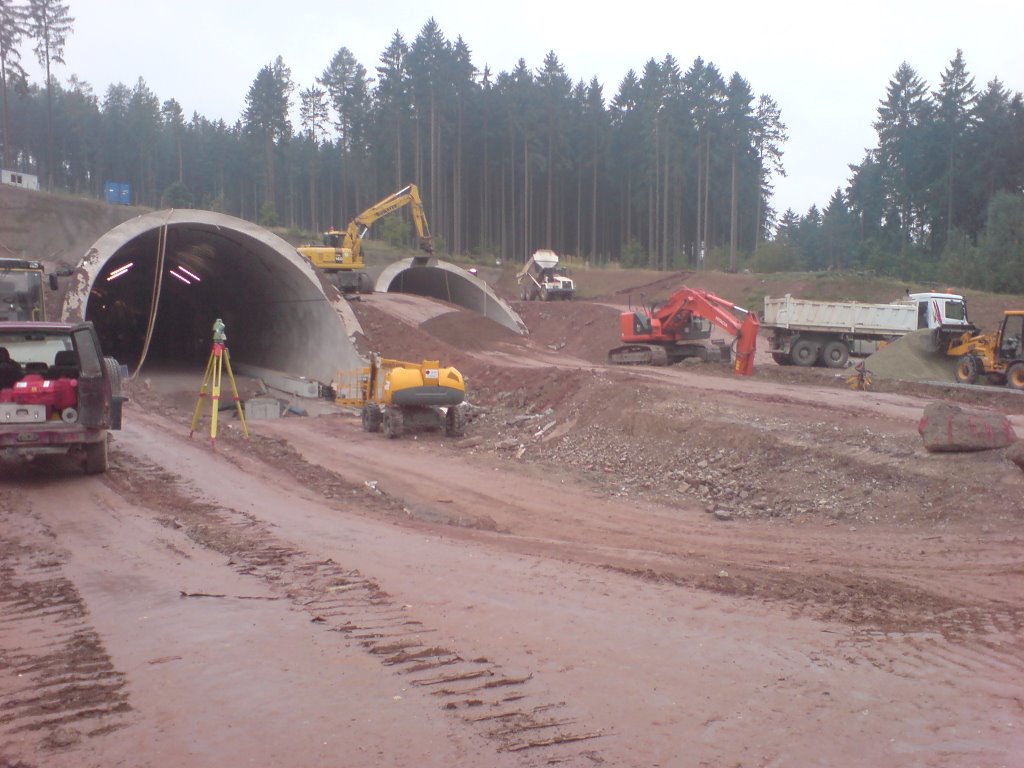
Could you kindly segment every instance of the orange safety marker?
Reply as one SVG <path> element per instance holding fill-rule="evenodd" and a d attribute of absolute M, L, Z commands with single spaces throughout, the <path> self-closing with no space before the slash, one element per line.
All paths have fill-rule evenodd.
<path fill-rule="evenodd" d="M 234 402 L 237 410 L 245 438 L 250 437 L 245 416 L 231 367 L 229 352 L 226 343 L 225 325 L 219 317 L 213 324 L 213 344 L 195 409 L 189 435 L 190 440 L 200 421 L 204 402 L 209 389 L 212 409 L 211 416 L 211 445 L 215 448 L 218 426 L 219 404 L 223 369 L 226 368 L 233 395 Z"/>

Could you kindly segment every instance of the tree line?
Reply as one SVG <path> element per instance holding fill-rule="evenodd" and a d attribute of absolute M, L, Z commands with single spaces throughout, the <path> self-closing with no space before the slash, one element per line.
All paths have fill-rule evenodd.
<path fill-rule="evenodd" d="M 431 18 L 410 44 L 396 31 L 371 74 L 346 47 L 339 48 L 314 83 L 297 85 L 280 56 L 258 70 L 248 90 L 243 114 L 233 123 L 185 114 L 176 99 L 161 100 L 140 77 L 133 85 L 111 84 L 101 96 L 73 74 L 63 86 L 48 71 L 58 61 L 73 23 L 66 4 L 52 0 L 0 0 L 0 75 L 4 98 L 2 143 L 5 167 L 41 175 L 51 188 L 99 196 L 106 179 L 131 183 L 139 205 L 201 207 L 299 231 L 344 225 L 367 206 L 412 182 L 419 185 L 440 252 L 521 260 L 542 246 L 592 262 L 659 268 L 870 269 L 911 278 L 947 275 L 974 280 L 993 204 L 1011 225 L 1024 182 L 1024 106 L 995 78 L 979 93 L 959 50 L 934 93 L 907 63 L 893 77 L 876 116 L 878 146 L 869 151 L 823 209 L 778 214 L 772 207 L 773 179 L 784 175 L 783 152 L 787 136 L 779 105 L 768 94 L 757 95 L 740 72 L 728 76 L 698 56 L 685 70 L 671 54 L 626 74 L 610 98 L 598 80 L 572 82 L 554 51 L 534 71 L 521 59 L 511 71 L 479 70 L 464 39 L 449 40 Z M 35 53 L 49 73 L 44 87 L 28 83 L 16 61 L 23 41 L 36 41 Z M 1013 232 L 998 234 L 1005 247 L 1013 248 Z"/>
<path fill-rule="evenodd" d="M 772 247 L 758 253 L 752 264 L 764 269 L 864 269 L 913 280 L 945 280 L 955 284 L 1001 292 L 1024 292 L 1024 101 L 1020 92 L 1010 92 L 997 77 L 980 90 L 968 70 L 962 51 L 957 50 L 934 89 L 905 61 L 891 77 L 873 123 L 878 141 L 851 170 L 846 186 L 837 188 L 823 210 L 814 205 L 802 216 L 789 209 L 780 217 Z"/>

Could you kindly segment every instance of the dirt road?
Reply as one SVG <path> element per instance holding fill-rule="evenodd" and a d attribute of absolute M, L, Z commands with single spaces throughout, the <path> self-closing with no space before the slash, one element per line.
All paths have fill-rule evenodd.
<path fill-rule="evenodd" d="M 712 515 L 692 481 L 686 493 L 635 480 L 631 456 L 610 469 L 587 427 L 586 396 L 570 398 L 551 417 L 575 442 L 578 461 L 550 459 L 574 441 L 520 438 L 520 449 L 495 448 L 512 434 L 497 406 L 478 418 L 462 445 L 434 433 L 393 442 L 362 432 L 354 415 L 328 415 L 257 423 L 248 443 L 230 425 L 213 451 L 204 439 L 187 440 L 187 412 L 152 399 L 131 403 L 112 445 L 113 470 L 103 479 L 44 463 L 7 471 L 0 485 L 0 696 L 0 765 L 41 766 L 511 766 L 558 765 L 673 766 L 1016 766 L 1024 752 L 1024 618 L 1019 507 L 982 500 L 960 515 L 938 505 L 916 511 L 885 508 L 920 496 L 885 479 L 931 478 L 936 498 L 984 483 L 1001 498 L 1020 498 L 1021 482 L 997 457 L 968 459 L 973 478 L 949 482 L 950 464 L 930 460 L 911 446 L 917 398 L 888 394 L 870 409 L 854 393 L 818 391 L 668 370 L 635 387 L 640 399 L 665 391 L 690 392 L 672 401 L 675 414 L 696 397 L 724 435 L 737 435 L 735 407 L 764 434 L 785 433 L 800 457 L 800 441 L 829 465 L 828 444 L 845 445 L 880 481 L 859 515 Z M 769 504 L 783 509 L 783 488 L 765 489 Z M 635 447 L 628 427 L 617 424 L 624 445 Z M 656 433 L 645 442 L 673 443 Z"/>

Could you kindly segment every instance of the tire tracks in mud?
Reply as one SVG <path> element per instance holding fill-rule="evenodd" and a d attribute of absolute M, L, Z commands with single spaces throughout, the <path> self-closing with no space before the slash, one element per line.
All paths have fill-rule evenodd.
<path fill-rule="evenodd" d="M 5 753 L 45 755 L 48 751 L 66 748 L 131 724 L 125 673 L 115 668 L 102 640 L 89 621 L 87 606 L 73 583 L 63 573 L 64 557 L 53 546 L 53 533 L 33 516 L 22 498 L 8 492 L 2 494 L 3 507 L 9 511 L 0 514 L 0 689 L 0 765 L 9 765 Z M 17 762 L 23 768 L 31 768 L 27 762 Z"/>
<path fill-rule="evenodd" d="M 602 760 L 592 748 L 595 740 L 611 734 L 586 726 L 567 701 L 543 701 L 531 688 L 532 670 L 506 670 L 498 661 L 437 643 L 436 632 L 368 576 L 332 559 L 318 558 L 276 537 L 262 522 L 247 513 L 200 501 L 188 495 L 182 477 L 119 452 L 115 455 L 118 471 L 108 475 L 108 484 L 126 499 L 138 499 L 135 489 L 145 485 L 147 504 L 159 524 L 184 534 L 194 543 L 228 557 L 227 564 L 240 574 L 255 578 L 305 612 L 321 631 L 337 633 L 342 641 L 357 646 L 391 672 L 406 678 L 409 686 L 437 698 L 438 707 L 491 741 L 498 752 L 525 753 L 530 765 L 534 749 L 544 752 L 539 764 L 591 765 Z M 202 598 L 208 595 L 182 593 L 183 598 Z"/>

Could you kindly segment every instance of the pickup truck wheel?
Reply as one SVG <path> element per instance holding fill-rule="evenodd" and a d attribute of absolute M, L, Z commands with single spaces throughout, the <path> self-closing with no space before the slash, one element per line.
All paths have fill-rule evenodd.
<path fill-rule="evenodd" d="M 84 470 L 86 474 L 100 474 L 106 472 L 108 468 L 108 458 L 106 436 L 102 440 L 86 445 L 84 451 Z"/>
<path fill-rule="evenodd" d="M 1024 363 L 1019 362 L 1011 365 L 1007 372 L 1006 378 L 1008 387 L 1017 390 L 1024 390 Z"/>
<path fill-rule="evenodd" d="M 845 343 L 838 341 L 833 341 L 826 344 L 823 348 L 821 354 L 822 361 L 827 368 L 845 368 L 849 360 L 849 351 Z"/>
<path fill-rule="evenodd" d="M 813 366 L 818 357 L 818 345 L 806 339 L 801 339 L 792 345 L 790 356 L 791 360 L 796 366 L 807 367 Z"/>
<path fill-rule="evenodd" d="M 958 358 L 955 371 L 955 377 L 957 382 L 963 384 L 974 384 L 977 380 L 980 373 L 980 366 L 977 357 L 971 354 L 966 354 Z"/>

